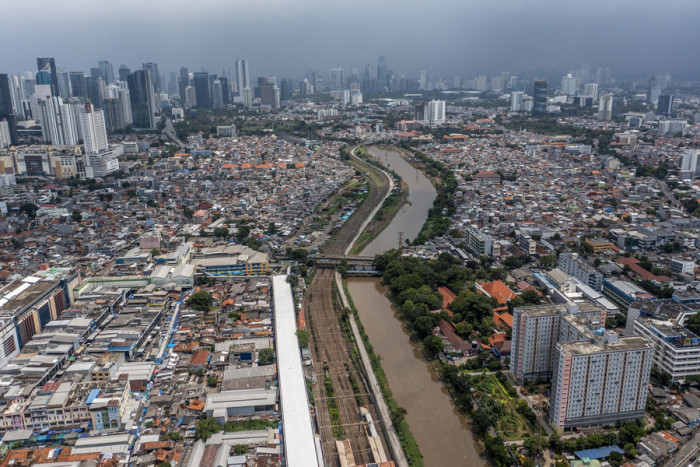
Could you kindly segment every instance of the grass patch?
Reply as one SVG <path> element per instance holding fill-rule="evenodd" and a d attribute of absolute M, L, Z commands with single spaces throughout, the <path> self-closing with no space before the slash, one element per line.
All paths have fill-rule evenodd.
<path fill-rule="evenodd" d="M 328 402 L 328 406 L 334 437 L 337 439 L 344 439 L 344 433 L 336 400 L 334 398 L 334 388 L 330 377 L 326 376 L 324 380 L 325 395 Z"/>

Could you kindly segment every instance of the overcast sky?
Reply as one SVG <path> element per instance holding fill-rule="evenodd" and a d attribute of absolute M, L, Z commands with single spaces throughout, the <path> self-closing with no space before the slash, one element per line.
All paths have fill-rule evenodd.
<path fill-rule="evenodd" d="M 700 0 L 351 0 L 30 0 L 2 0 L 0 72 L 36 71 L 36 56 L 54 56 L 58 67 L 88 71 L 102 58 L 111 61 L 116 69 L 123 63 L 134 69 L 146 61 L 156 61 L 162 74 L 186 65 L 193 71 L 203 67 L 218 74 L 223 66 L 233 67 L 235 58 L 249 58 L 252 76 L 302 77 L 310 68 L 324 71 L 331 67 L 376 66 L 378 55 L 386 55 L 389 69 L 415 78 L 422 69 L 436 76 L 451 77 L 537 69 L 566 71 L 580 68 L 582 63 L 609 66 L 616 72 L 647 73 L 671 71 L 675 77 L 700 77 Z"/>

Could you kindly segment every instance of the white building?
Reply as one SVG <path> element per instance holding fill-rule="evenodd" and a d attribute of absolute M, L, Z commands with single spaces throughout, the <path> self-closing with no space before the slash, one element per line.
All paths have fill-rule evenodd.
<path fill-rule="evenodd" d="M 103 111 L 94 109 L 91 103 L 84 103 L 83 110 L 80 114 L 80 125 L 84 143 L 86 155 L 96 154 L 100 152 L 108 149 L 108 140 Z"/>
<path fill-rule="evenodd" d="M 72 106 L 68 104 L 64 104 L 62 98 L 58 97 L 51 97 L 47 99 L 38 99 L 36 102 L 39 120 L 42 130 L 42 135 L 45 142 L 55 145 L 74 145 L 78 143 L 78 132 L 75 123 L 74 115 Z"/>
<path fill-rule="evenodd" d="M 692 180 L 698 173 L 698 162 L 699 150 L 686 150 L 682 158 L 681 167 L 681 176 L 683 180 Z"/>
<path fill-rule="evenodd" d="M 361 92 L 352 92 L 350 96 L 350 104 L 353 106 L 357 106 L 362 104 L 363 102 L 363 96 Z"/>
<path fill-rule="evenodd" d="M 583 97 L 590 97 L 594 101 L 597 99 L 598 95 L 598 84 L 596 83 L 587 83 L 584 87 Z"/>
<path fill-rule="evenodd" d="M 9 127 L 9 123 L 5 120 L 0 120 L 0 149 L 8 148 L 11 144 L 10 134 Z"/>
<path fill-rule="evenodd" d="M 513 91 L 511 94 L 511 111 L 517 112 L 523 110 L 523 103 L 524 95 L 523 91 Z"/>
<path fill-rule="evenodd" d="M 598 110 L 598 120 L 612 120 L 613 94 L 604 94 L 600 96 L 600 100 Z"/>
<path fill-rule="evenodd" d="M 685 120 L 677 119 L 672 120 L 662 120 L 658 122 L 658 128 L 657 133 L 660 135 L 674 135 L 679 133 L 684 135 L 687 123 Z"/>
<path fill-rule="evenodd" d="M 671 271 L 675 274 L 687 274 L 692 275 L 694 272 L 695 262 L 691 260 L 690 261 L 686 260 L 673 258 L 671 261 L 670 267 Z"/>
<path fill-rule="evenodd" d="M 561 89 L 562 93 L 568 96 L 572 96 L 576 94 L 578 90 L 579 83 L 578 82 L 578 78 L 571 75 L 572 74 L 568 74 L 562 78 Z"/>

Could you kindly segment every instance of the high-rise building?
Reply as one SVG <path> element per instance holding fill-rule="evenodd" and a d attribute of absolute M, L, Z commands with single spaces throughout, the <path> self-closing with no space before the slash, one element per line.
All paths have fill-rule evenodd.
<path fill-rule="evenodd" d="M 244 107 L 247 109 L 251 108 L 253 104 L 253 91 L 250 86 L 246 86 L 243 90 L 243 99 Z"/>
<path fill-rule="evenodd" d="M 414 116 L 416 120 L 422 121 L 427 124 L 440 124 L 445 122 L 445 101 L 431 100 L 432 101 L 421 103 L 416 106 Z"/>
<path fill-rule="evenodd" d="M 261 105 L 268 106 L 275 108 L 279 107 L 279 90 L 275 84 L 269 83 L 263 83 L 259 85 L 260 89 L 260 99 Z"/>
<path fill-rule="evenodd" d="M 329 87 L 331 91 L 336 91 L 344 89 L 345 87 L 344 69 L 340 68 L 331 68 L 329 71 Z"/>
<path fill-rule="evenodd" d="M 308 79 L 305 78 L 305 79 L 300 82 L 299 91 L 300 96 L 305 96 L 312 95 L 313 93 L 313 87 L 311 83 L 309 83 Z"/>
<path fill-rule="evenodd" d="M 195 72 L 193 76 L 193 85 L 195 90 L 196 96 L 196 106 L 199 108 L 209 108 L 211 107 L 209 91 L 209 77 L 208 73 L 204 72 Z"/>
<path fill-rule="evenodd" d="M 667 116 L 671 115 L 673 108 L 673 94 L 662 94 L 658 96 L 657 113 L 663 115 Z"/>
<path fill-rule="evenodd" d="M 15 116 L 12 103 L 12 98 L 9 79 L 7 74 L 0 74 L 0 120 L 5 120 L 8 124 L 8 130 L 12 144 L 16 144 L 18 139 Z"/>
<path fill-rule="evenodd" d="M 196 106 L 196 92 L 194 86 L 190 85 L 191 86 L 187 86 L 186 91 L 185 89 L 186 98 L 185 102 L 189 105 L 193 107 Z"/>
<path fill-rule="evenodd" d="M 610 68 L 606 67 L 598 66 L 596 73 L 596 78 L 595 82 L 600 86 L 604 86 L 610 83 Z"/>
<path fill-rule="evenodd" d="M 237 89 L 240 96 L 243 96 L 244 91 L 246 87 L 252 88 L 252 84 L 250 80 L 250 73 L 248 60 L 242 59 L 238 59 L 235 63 L 236 67 L 236 71 Z M 252 100 L 251 103 L 252 106 Z"/>
<path fill-rule="evenodd" d="M 583 97 L 592 98 L 592 101 L 596 101 L 598 96 L 598 84 L 596 83 L 587 83 L 584 87 Z"/>
<path fill-rule="evenodd" d="M 687 149 L 683 155 L 681 165 L 681 176 L 682 180 L 693 180 L 698 173 L 700 173 L 698 165 L 699 159 L 699 150 Z"/>
<path fill-rule="evenodd" d="M 230 94 L 231 92 L 228 78 L 224 76 L 219 77 L 219 79 L 221 83 L 222 89 L 222 97 L 224 106 L 229 104 L 230 102 Z"/>
<path fill-rule="evenodd" d="M 104 115 L 103 111 L 94 109 L 91 103 L 85 103 L 80 114 L 80 122 L 85 150 L 85 154 L 95 154 L 108 149 L 108 142 Z"/>
<path fill-rule="evenodd" d="M 0 119 L 0 149 L 4 149 L 8 147 L 12 144 L 9 127 L 8 121 Z M 3 178 L 5 174 L 3 172 L 0 176 L 0 188 L 2 188 L 4 184 Z"/>
<path fill-rule="evenodd" d="M 158 69 L 157 63 L 153 62 L 147 62 L 142 65 L 144 71 L 148 72 L 150 76 L 151 83 L 153 88 L 153 93 L 157 94 L 161 92 L 161 78 Z"/>
<path fill-rule="evenodd" d="M 212 90 L 212 94 L 213 108 L 217 109 L 221 109 L 224 105 L 223 98 L 223 91 L 221 81 L 217 78 L 213 83 Z"/>
<path fill-rule="evenodd" d="M 288 100 L 292 98 L 294 89 L 293 88 L 293 83 L 291 79 L 285 78 L 281 80 L 280 93 L 280 99 L 283 101 Z"/>
<path fill-rule="evenodd" d="M 419 82 L 420 86 L 420 90 L 427 90 L 428 81 L 427 78 L 427 72 L 424 70 L 420 72 Z"/>
<path fill-rule="evenodd" d="M 180 100 L 184 102 L 186 101 L 186 90 L 189 85 L 189 73 L 187 67 L 181 67 L 179 71 L 178 88 Z"/>
<path fill-rule="evenodd" d="M 63 98 L 67 99 L 71 96 L 70 77 L 68 70 L 65 68 L 58 68 L 57 73 L 58 79 L 59 93 Z"/>
<path fill-rule="evenodd" d="M 113 132 L 125 129 L 127 124 L 124 118 L 123 106 L 120 98 L 111 98 L 103 100 L 103 108 L 105 125 L 107 132 Z"/>
<path fill-rule="evenodd" d="M 84 72 L 70 72 L 69 75 L 70 79 L 71 97 L 82 97 L 87 98 L 87 89 L 86 78 Z"/>
<path fill-rule="evenodd" d="M 155 99 L 154 90 L 150 78 L 150 73 L 142 70 L 138 70 L 127 77 L 128 88 L 130 95 L 133 123 L 136 128 L 151 129 L 155 129 L 155 121 L 154 117 L 155 111 Z"/>
<path fill-rule="evenodd" d="M 578 78 L 569 74 L 568 74 L 562 78 L 561 89 L 562 93 L 568 96 L 572 96 L 576 94 L 578 90 Z"/>
<path fill-rule="evenodd" d="M 547 107 L 547 80 L 536 80 L 534 83 L 534 91 L 533 95 L 534 99 L 533 112 L 535 114 L 542 114 L 546 113 Z"/>
<path fill-rule="evenodd" d="M 101 91 L 103 80 L 99 77 L 86 77 L 86 86 L 87 96 L 95 108 L 102 108 L 102 95 Z"/>
<path fill-rule="evenodd" d="M 656 79 L 657 79 L 658 86 L 662 88 L 662 89 L 666 89 L 669 85 L 671 81 L 671 74 L 669 73 L 665 73 L 657 75 Z"/>
<path fill-rule="evenodd" d="M 41 127 L 44 142 L 54 145 L 76 145 L 79 140 L 72 106 L 63 102 L 62 98 L 58 97 L 48 97 L 50 98 L 37 100 L 38 117 Z"/>
<path fill-rule="evenodd" d="M 123 64 L 121 64 L 118 71 L 119 75 L 119 80 L 123 82 L 127 82 L 128 75 L 132 73 L 131 72 L 130 68 Z"/>
<path fill-rule="evenodd" d="M 387 61 L 385 56 L 380 56 L 378 59 L 377 73 L 377 77 L 381 84 L 382 88 L 388 85 Z"/>
<path fill-rule="evenodd" d="M 517 112 L 518 111 L 522 111 L 524 95 L 523 91 L 512 91 L 511 94 L 511 111 Z"/>
<path fill-rule="evenodd" d="M 612 120 L 613 105 L 613 101 L 614 97 L 613 94 L 602 94 L 600 98 L 597 116 L 598 120 Z"/>
<path fill-rule="evenodd" d="M 39 82 L 39 76 L 37 76 L 37 84 L 47 84 L 51 85 L 51 90 L 52 96 L 59 96 L 58 76 L 54 58 L 50 57 L 43 58 L 37 58 L 37 65 L 38 71 L 37 75 L 42 74 L 42 82 Z M 46 78 L 48 73 L 48 79 Z"/>
<path fill-rule="evenodd" d="M 101 76 L 108 85 L 114 81 L 114 73 L 112 64 L 108 60 L 103 60 L 98 62 L 98 66 L 101 71 Z"/>
<path fill-rule="evenodd" d="M 588 286 L 599 292 L 602 290 L 603 280 L 603 274 L 597 270 L 583 259 L 578 257 L 578 253 L 564 252 L 559 255 L 558 262 L 559 269 L 582 282 Z"/>

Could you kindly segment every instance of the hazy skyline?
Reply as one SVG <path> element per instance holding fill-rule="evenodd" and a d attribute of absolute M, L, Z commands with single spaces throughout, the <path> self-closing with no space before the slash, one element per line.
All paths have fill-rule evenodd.
<path fill-rule="evenodd" d="M 117 68 L 123 63 L 136 70 L 142 62 L 156 61 L 163 75 L 186 65 L 193 72 L 203 67 L 216 74 L 225 66 L 232 68 L 235 58 L 248 58 L 253 76 L 268 75 L 298 77 L 313 69 L 324 71 L 331 67 L 376 65 L 379 54 L 388 57 L 388 68 L 415 78 L 421 69 L 444 78 L 537 69 L 566 71 L 579 68 L 583 62 L 612 67 L 614 72 L 645 74 L 670 71 L 676 77 L 700 77 L 696 29 L 700 19 L 700 3 L 696 0 L 642 1 L 620 0 L 612 1 L 566 2 L 550 0 L 452 1 L 431 2 L 414 0 L 375 2 L 364 0 L 349 2 L 311 0 L 250 2 L 211 0 L 166 0 L 121 0 L 107 3 L 91 0 L 35 1 L 31 9 L 17 0 L 2 6 L 7 20 L 1 32 L 7 45 L 2 55 L 0 72 L 36 71 L 36 57 L 53 56 L 58 67 L 87 71 L 105 58 Z"/>

